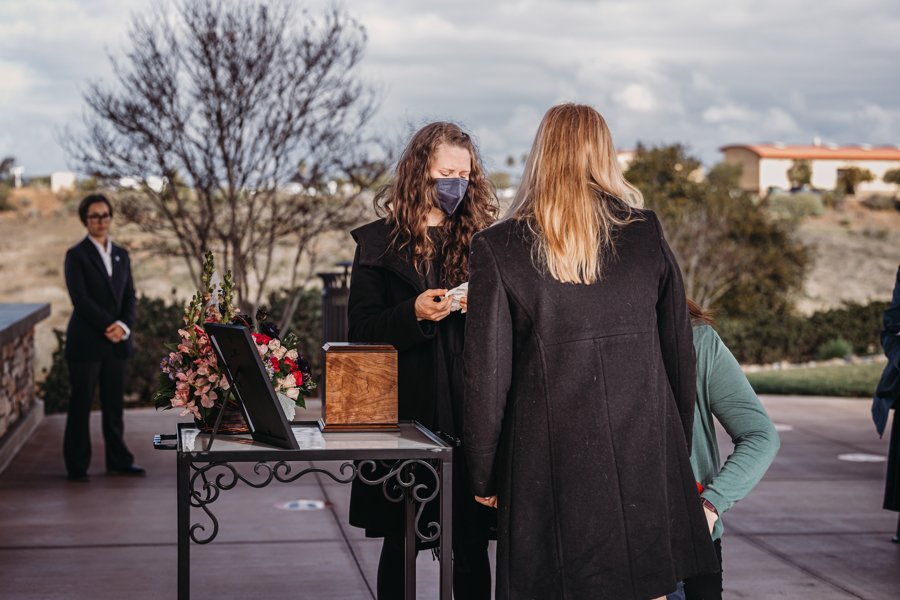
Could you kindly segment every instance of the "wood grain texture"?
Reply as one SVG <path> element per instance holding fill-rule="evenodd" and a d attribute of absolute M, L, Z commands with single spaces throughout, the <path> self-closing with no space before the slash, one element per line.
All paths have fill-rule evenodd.
<path fill-rule="evenodd" d="M 367 351 L 325 351 L 325 397 L 323 405 L 323 420 L 325 429 L 332 429 L 339 426 L 396 425 L 398 419 L 397 390 L 397 354 L 393 348 L 376 350 L 371 348 Z"/>

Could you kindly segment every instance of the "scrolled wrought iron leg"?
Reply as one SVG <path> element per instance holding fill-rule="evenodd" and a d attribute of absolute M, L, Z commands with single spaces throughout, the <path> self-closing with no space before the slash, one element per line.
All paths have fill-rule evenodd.
<path fill-rule="evenodd" d="M 190 506 L 190 460 L 180 457 L 176 460 L 177 468 L 177 576 L 178 600 L 189 600 L 190 596 L 190 533 L 189 528 Z"/>
<path fill-rule="evenodd" d="M 440 600 L 451 600 L 452 596 L 452 495 L 452 460 L 441 460 L 440 493 L 441 526 L 440 549 Z"/>
<path fill-rule="evenodd" d="M 416 507 L 412 488 L 404 489 L 404 516 L 405 520 L 404 539 L 405 550 L 404 554 L 405 562 L 405 583 L 404 587 L 405 591 L 404 597 L 408 600 L 415 600 L 416 596 L 416 547 L 417 537 L 415 523 Z"/>

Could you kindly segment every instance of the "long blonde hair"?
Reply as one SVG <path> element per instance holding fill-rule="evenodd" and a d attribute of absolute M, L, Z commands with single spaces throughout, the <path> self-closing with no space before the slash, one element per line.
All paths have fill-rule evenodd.
<path fill-rule="evenodd" d="M 632 208 L 642 206 L 643 199 L 639 191 L 624 178 L 607 124 L 597 111 L 586 105 L 562 104 L 548 109 L 538 129 L 517 194 L 505 218 L 525 221 L 535 235 L 534 259 L 542 267 L 546 267 L 552 277 L 562 282 L 588 284 L 596 282 L 602 275 L 606 260 L 615 254 L 614 234 L 616 228 L 642 218 Z"/>

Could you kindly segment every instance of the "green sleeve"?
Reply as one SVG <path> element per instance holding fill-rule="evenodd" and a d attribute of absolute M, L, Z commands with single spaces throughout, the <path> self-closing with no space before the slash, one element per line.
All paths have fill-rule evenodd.
<path fill-rule="evenodd" d="M 734 450 L 714 477 L 706 484 L 702 496 L 710 501 L 721 515 L 732 507 L 735 503 L 745 497 L 762 478 L 775 456 L 780 446 L 780 440 L 771 420 L 734 357 L 715 332 L 711 367 L 708 371 L 709 402 L 712 413 L 727 432 L 735 446 Z"/>

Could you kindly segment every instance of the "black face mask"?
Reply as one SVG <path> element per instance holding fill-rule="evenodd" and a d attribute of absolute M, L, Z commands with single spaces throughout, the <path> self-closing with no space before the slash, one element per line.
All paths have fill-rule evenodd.
<path fill-rule="evenodd" d="M 435 182 L 436 191 L 440 207 L 448 217 L 452 215 L 458 207 L 466 193 L 468 185 L 468 179 L 460 178 L 437 178 Z"/>

